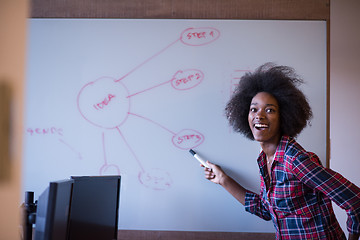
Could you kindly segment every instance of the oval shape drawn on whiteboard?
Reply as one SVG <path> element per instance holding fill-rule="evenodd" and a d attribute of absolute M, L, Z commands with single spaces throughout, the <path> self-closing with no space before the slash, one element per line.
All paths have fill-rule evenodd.
<path fill-rule="evenodd" d="M 139 172 L 138 178 L 141 183 L 145 186 L 154 190 L 165 190 L 171 187 L 172 183 L 172 181 L 171 177 L 169 173 L 161 169 L 152 169 L 148 171 L 143 171 Z"/>
<path fill-rule="evenodd" d="M 173 136 L 172 141 L 175 146 L 181 149 L 185 149 L 185 150 L 197 147 L 198 146 L 203 143 L 204 139 L 204 136 L 199 132 L 195 130 L 189 129 L 183 129 L 175 135 Z"/>
<path fill-rule="evenodd" d="M 216 40 L 220 37 L 220 31 L 214 28 L 210 27 L 203 27 L 201 28 L 189 28 L 183 31 L 181 35 L 181 40 L 184 44 L 194 46 L 200 46 L 205 45 L 211 43 Z"/>
<path fill-rule="evenodd" d="M 178 90 L 187 90 L 192 88 L 198 85 L 203 81 L 204 75 L 202 71 L 195 69 L 189 69 L 185 70 L 180 70 L 175 73 L 171 81 L 172 87 Z"/>
<path fill-rule="evenodd" d="M 83 118 L 92 124 L 98 127 L 110 129 L 115 128 L 123 124 L 127 119 L 130 106 L 130 101 L 127 97 L 129 94 L 126 86 L 110 77 L 102 77 L 94 81 L 90 82 L 81 88 L 77 98 L 78 109 Z"/>

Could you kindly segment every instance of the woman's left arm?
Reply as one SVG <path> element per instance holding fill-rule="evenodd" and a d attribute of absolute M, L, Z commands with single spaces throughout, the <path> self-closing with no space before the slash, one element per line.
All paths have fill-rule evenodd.
<path fill-rule="evenodd" d="M 298 155 L 292 163 L 292 169 L 298 179 L 306 185 L 319 191 L 320 191 L 326 195 L 339 206 L 347 212 L 348 217 L 347 228 L 350 233 L 349 238 L 358 240 L 360 232 L 360 188 L 348 180 L 340 174 L 328 168 L 323 167 L 317 156 L 312 153 Z"/>

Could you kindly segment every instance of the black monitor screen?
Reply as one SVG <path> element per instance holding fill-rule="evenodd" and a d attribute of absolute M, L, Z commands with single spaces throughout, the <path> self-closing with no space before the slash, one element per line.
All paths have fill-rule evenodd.
<path fill-rule="evenodd" d="M 36 216 L 36 220 L 34 236 L 34 240 L 63 240 L 67 239 L 67 229 L 69 217 L 70 204 L 73 182 L 73 180 L 65 180 L 59 181 L 51 182 L 44 192 L 39 196 L 37 205 Z"/>
<path fill-rule="evenodd" d="M 112 240 L 117 239 L 118 227 L 118 214 L 119 206 L 120 184 L 120 176 L 84 176 L 80 177 L 71 177 L 74 181 L 70 216 L 69 229 L 69 240 L 77 240 L 81 239 L 92 240 Z"/>

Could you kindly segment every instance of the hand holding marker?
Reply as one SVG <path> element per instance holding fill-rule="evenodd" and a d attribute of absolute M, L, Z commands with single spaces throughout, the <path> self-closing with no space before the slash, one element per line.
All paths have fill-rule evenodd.
<path fill-rule="evenodd" d="M 207 168 L 211 169 L 211 167 L 210 167 L 204 162 L 206 161 L 202 159 L 194 150 L 190 149 L 189 151 L 201 164 Z"/>

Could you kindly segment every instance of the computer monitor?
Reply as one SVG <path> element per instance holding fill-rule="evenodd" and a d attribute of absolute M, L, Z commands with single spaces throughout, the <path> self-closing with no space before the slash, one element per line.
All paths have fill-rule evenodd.
<path fill-rule="evenodd" d="M 66 180 L 50 182 L 49 185 L 43 193 L 38 197 L 36 213 L 36 218 L 34 236 L 34 240 L 66 240 L 67 238 L 68 225 L 70 209 L 71 196 L 73 184 L 74 181 L 70 179 Z"/>
<path fill-rule="evenodd" d="M 69 226 L 69 240 L 77 240 L 81 239 L 92 240 L 117 240 L 118 228 L 120 185 L 121 176 L 74 176 L 70 179 L 74 180 L 71 204 L 71 208 Z"/>
<path fill-rule="evenodd" d="M 83 239 L 90 240 L 116 240 L 118 233 L 119 201 L 120 191 L 120 176 L 73 176 L 71 179 L 51 182 L 44 192 L 38 198 L 37 205 L 34 238 L 36 240 L 79 240 Z"/>

